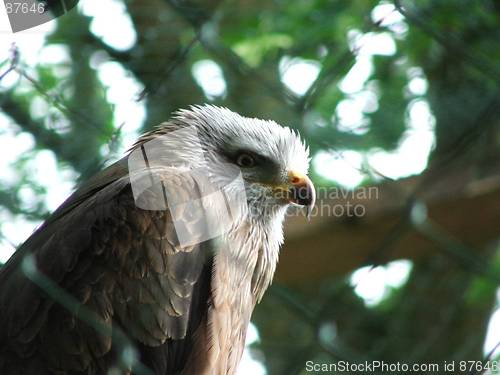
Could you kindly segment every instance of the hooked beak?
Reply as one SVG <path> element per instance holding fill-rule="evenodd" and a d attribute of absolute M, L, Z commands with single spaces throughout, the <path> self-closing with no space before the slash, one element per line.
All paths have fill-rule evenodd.
<path fill-rule="evenodd" d="M 306 206 L 307 212 L 307 218 L 309 219 L 316 200 L 316 195 L 315 188 L 312 182 L 309 177 L 300 173 L 293 171 L 288 172 L 289 190 L 289 202 L 292 203 L 303 206 Z"/>

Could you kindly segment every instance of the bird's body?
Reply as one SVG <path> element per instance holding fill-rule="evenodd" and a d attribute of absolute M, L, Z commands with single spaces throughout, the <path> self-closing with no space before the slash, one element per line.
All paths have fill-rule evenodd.
<path fill-rule="evenodd" d="M 141 138 L 132 150 L 132 154 L 104 170 L 79 188 L 19 249 L 0 271 L 0 374 L 104 374 L 114 367 L 117 371 L 138 373 L 145 369 L 155 374 L 206 375 L 234 374 L 243 351 L 247 327 L 254 307 L 272 280 L 283 236 L 282 224 L 288 202 L 313 203 L 314 197 L 306 176 L 308 160 L 306 148 L 294 133 L 271 122 L 244 118 L 225 109 L 206 106 L 181 112 L 176 119 Z M 178 225 L 180 219 L 194 239 L 200 233 L 200 219 L 181 204 L 174 210 L 173 201 L 188 202 L 193 191 L 200 191 L 200 182 L 189 172 L 203 167 L 193 156 L 195 145 L 201 146 L 209 171 L 226 184 L 223 165 L 237 164 L 243 178 L 246 195 L 245 208 L 235 213 L 220 233 L 188 244 L 182 243 Z M 173 191 L 178 195 L 168 197 L 168 207 L 143 208 L 145 204 L 161 202 L 164 197 L 151 187 L 136 194 L 134 181 L 139 181 L 154 168 L 156 181 L 165 190 Z M 129 161 L 135 151 L 144 153 L 151 140 L 161 140 L 158 162 L 154 167 L 146 157 L 146 170 L 133 171 Z M 277 196 L 290 179 L 290 168 L 295 168 L 291 187 L 308 187 L 309 197 Z M 197 138 L 183 137 L 181 141 L 162 137 L 189 126 L 195 129 Z M 131 346 L 137 355 L 136 362 L 130 354 Z M 205 229 L 212 224 L 202 220 Z M 43 283 L 44 276 L 51 284 Z"/>

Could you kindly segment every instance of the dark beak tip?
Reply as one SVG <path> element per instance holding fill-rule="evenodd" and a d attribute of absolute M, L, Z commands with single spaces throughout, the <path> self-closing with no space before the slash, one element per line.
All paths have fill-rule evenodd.
<path fill-rule="evenodd" d="M 298 205 L 307 207 L 306 215 L 309 221 L 310 219 L 311 213 L 315 203 L 316 198 L 316 194 L 315 189 L 313 185 L 306 184 L 306 185 L 295 186 L 291 189 L 292 197 L 292 202 Z"/>

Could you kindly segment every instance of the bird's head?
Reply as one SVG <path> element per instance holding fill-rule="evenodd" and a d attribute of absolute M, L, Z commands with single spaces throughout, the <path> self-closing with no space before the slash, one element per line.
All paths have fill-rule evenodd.
<path fill-rule="evenodd" d="M 310 210 L 315 202 L 315 192 L 313 184 L 307 175 L 309 164 L 309 150 L 296 132 L 286 127 L 280 126 L 277 122 L 244 117 L 227 109 L 214 106 L 206 106 L 193 107 L 189 110 L 180 112 L 177 119 L 188 124 L 195 125 L 210 168 L 216 171 L 222 169 L 234 168 L 235 172 L 240 172 L 244 182 L 248 206 L 250 213 L 259 217 L 283 213 L 290 204 L 305 206 Z M 235 176 L 231 173 L 216 173 L 222 175 Z"/>
<path fill-rule="evenodd" d="M 171 144 L 165 147 L 172 149 L 176 148 L 176 159 L 189 161 L 189 168 L 207 169 L 223 187 L 239 176 L 243 182 L 248 212 L 252 217 L 261 220 L 272 219 L 285 214 L 287 207 L 291 204 L 306 206 L 310 212 L 315 202 L 315 192 L 313 184 L 307 176 L 309 164 L 309 151 L 297 133 L 289 128 L 281 126 L 276 122 L 244 117 L 227 109 L 209 105 L 192 107 L 188 110 L 179 111 L 172 121 L 166 124 L 163 129 L 168 128 L 169 132 L 181 129 L 194 131 L 186 131 L 181 138 L 182 143 L 175 140 L 175 147 Z M 197 154 L 201 147 L 203 151 L 203 159 Z"/>

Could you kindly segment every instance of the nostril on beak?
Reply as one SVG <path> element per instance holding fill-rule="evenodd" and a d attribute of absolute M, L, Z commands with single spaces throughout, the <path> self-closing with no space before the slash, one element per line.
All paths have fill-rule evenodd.
<path fill-rule="evenodd" d="M 289 193 L 290 203 L 294 203 L 303 206 L 307 207 L 307 217 L 309 220 L 316 198 L 316 192 L 314 186 L 309 178 L 305 175 L 291 171 L 288 175 L 290 184 Z"/>

